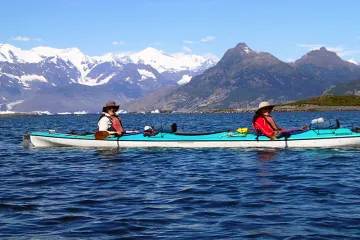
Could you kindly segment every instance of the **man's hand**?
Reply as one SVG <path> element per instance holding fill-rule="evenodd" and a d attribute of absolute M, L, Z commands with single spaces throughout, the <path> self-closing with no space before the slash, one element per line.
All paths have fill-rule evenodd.
<path fill-rule="evenodd" d="M 272 141 L 276 140 L 275 139 L 276 132 L 274 131 L 270 136 L 270 140 Z"/>

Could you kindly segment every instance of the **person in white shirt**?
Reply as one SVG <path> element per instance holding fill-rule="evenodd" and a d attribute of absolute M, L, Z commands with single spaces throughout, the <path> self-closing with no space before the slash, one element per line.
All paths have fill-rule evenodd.
<path fill-rule="evenodd" d="M 136 130 L 125 131 L 120 118 L 116 113 L 119 109 L 120 106 L 115 103 L 115 101 L 108 101 L 105 105 L 102 110 L 103 113 L 100 117 L 98 123 L 99 131 L 105 131 L 109 132 L 110 135 L 121 136 L 125 133 L 137 133 L 140 131 Z"/>

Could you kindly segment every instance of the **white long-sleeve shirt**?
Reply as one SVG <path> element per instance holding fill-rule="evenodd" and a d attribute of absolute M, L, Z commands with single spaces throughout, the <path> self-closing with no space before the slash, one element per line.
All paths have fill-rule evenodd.
<path fill-rule="evenodd" d="M 104 116 L 100 119 L 98 123 L 99 131 L 107 131 L 111 134 L 116 134 L 116 131 L 108 131 L 108 130 L 112 125 L 112 123 L 109 118 L 110 116 L 110 114 L 104 112 L 102 113 L 106 116 Z"/>

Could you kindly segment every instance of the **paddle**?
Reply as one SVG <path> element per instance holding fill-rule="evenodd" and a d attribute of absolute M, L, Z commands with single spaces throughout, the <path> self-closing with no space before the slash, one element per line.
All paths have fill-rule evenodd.
<path fill-rule="evenodd" d="M 105 131 L 98 131 L 94 133 L 94 136 L 96 140 L 104 140 L 106 138 L 110 136 L 109 132 Z"/>

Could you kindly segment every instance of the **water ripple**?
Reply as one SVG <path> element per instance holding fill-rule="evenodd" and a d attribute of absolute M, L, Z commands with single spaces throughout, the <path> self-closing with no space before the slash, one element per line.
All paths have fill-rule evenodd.
<path fill-rule="evenodd" d="M 22 149 L 21 134 L 26 134 L 25 130 L 19 134 L 18 129 L 45 131 L 50 128 L 66 132 L 69 124 L 82 131 L 94 131 L 84 127 L 97 120 L 97 116 L 48 116 L 21 118 L 1 119 L 0 154 L 0 239 L 122 239 L 242 239 L 246 238 L 263 239 L 353 239 L 360 238 L 360 181 L 359 148 L 290 150 L 248 149 L 136 149 L 107 150 L 66 148 L 32 149 Z M 186 131 L 218 130 L 224 126 L 231 128 L 247 126 L 252 114 L 161 115 L 123 115 L 127 128 L 134 128 L 160 121 L 176 122 Z M 310 119 L 317 117 L 316 113 L 284 113 L 277 118 L 289 120 L 278 123 L 285 125 L 296 120 L 306 122 Z M 357 113 L 342 113 L 341 117 L 352 120 Z M 335 113 L 322 113 L 324 117 L 330 117 Z"/>

